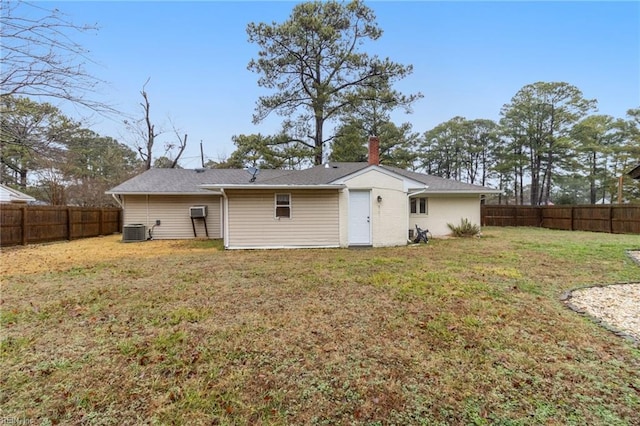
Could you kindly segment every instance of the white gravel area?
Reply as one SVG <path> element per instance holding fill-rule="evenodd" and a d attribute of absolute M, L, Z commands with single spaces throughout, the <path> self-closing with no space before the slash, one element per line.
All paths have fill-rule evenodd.
<path fill-rule="evenodd" d="M 599 287 L 593 287 L 576 290 L 572 292 L 569 302 L 574 308 L 596 318 L 615 329 L 628 334 L 640 342 L 640 283 L 633 283 L 631 284 L 618 284 Z"/>
<path fill-rule="evenodd" d="M 640 283 L 626 283 L 592 287 L 574 290 L 566 301 L 573 309 L 595 318 L 614 330 L 630 336 L 640 343 Z M 629 255 L 640 265 L 640 251 L 629 251 Z"/>

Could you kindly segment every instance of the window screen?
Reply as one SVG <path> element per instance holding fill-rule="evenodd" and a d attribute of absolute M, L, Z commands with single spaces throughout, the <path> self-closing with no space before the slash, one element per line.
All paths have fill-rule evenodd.
<path fill-rule="evenodd" d="M 290 194 L 276 194 L 275 215 L 276 218 L 291 218 L 291 205 Z"/>
<path fill-rule="evenodd" d="M 411 198 L 410 201 L 410 213 L 413 214 L 427 214 L 428 210 L 427 198 L 425 197 L 421 197 L 423 198 Z"/>

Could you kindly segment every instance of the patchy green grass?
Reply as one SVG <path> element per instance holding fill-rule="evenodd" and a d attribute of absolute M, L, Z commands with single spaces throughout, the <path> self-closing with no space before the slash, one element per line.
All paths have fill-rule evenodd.
<path fill-rule="evenodd" d="M 0 254 L 2 262 L 42 262 L 53 267 L 45 271 L 27 265 L 22 269 L 3 266 L 0 324 L 2 328 L 0 416 L 56 424 L 118 425 L 123 424 L 328 424 L 469 424 L 473 425 L 588 424 L 640 425 L 640 350 L 565 308 L 557 298 L 568 289 L 589 284 L 640 281 L 640 268 L 624 255 L 625 249 L 639 247 L 639 236 L 526 229 L 485 228 L 483 238 L 433 240 L 427 245 L 365 250 L 222 251 L 219 242 L 198 241 L 121 244 L 114 238 L 94 239 L 98 252 L 110 253 L 108 258 L 86 256 L 87 240 L 65 244 L 64 266 L 58 267 L 35 247 Z M 129 248 L 144 255 L 118 255 Z M 74 246 L 78 247 L 77 262 L 72 264 Z"/>

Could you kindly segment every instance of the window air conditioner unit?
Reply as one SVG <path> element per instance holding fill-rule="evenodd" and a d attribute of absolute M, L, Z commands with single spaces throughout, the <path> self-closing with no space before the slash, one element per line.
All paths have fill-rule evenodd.
<path fill-rule="evenodd" d="M 206 218 L 207 216 L 207 206 L 192 206 L 194 207 L 190 207 L 190 217 L 193 218 Z"/>
<path fill-rule="evenodd" d="M 144 224 L 131 224 L 123 226 L 123 230 L 122 241 L 125 242 L 137 242 L 146 240 L 146 228 Z"/>

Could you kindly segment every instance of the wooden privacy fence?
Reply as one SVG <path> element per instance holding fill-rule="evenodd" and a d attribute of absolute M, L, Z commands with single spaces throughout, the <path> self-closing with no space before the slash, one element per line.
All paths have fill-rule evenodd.
<path fill-rule="evenodd" d="M 483 226 L 521 226 L 542 227 L 551 229 L 589 231 L 598 232 L 640 234 L 640 205 L 590 205 L 568 206 L 535 206 L 483 205 L 481 209 L 481 222 Z"/>
<path fill-rule="evenodd" d="M 94 208 L 58 206 L 42 206 L 2 204 L 0 208 L 0 247 L 66 240 L 71 240 L 121 232 L 121 222 L 122 218 L 121 209 L 117 208 Z"/>

